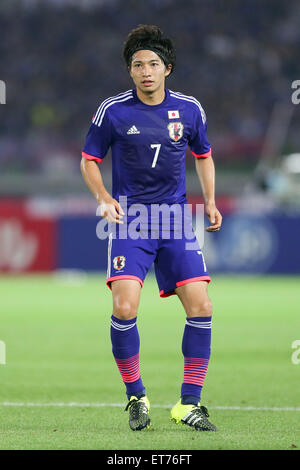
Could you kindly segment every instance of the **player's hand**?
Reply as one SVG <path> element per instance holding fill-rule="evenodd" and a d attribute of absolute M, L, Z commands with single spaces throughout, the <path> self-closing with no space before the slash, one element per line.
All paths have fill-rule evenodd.
<path fill-rule="evenodd" d="M 122 220 L 124 215 L 124 212 L 121 206 L 118 201 L 113 198 L 109 195 L 108 196 L 104 198 L 99 202 L 100 208 L 100 215 L 104 218 L 109 222 L 121 224 L 123 224 Z"/>
<path fill-rule="evenodd" d="M 205 206 L 206 215 L 207 215 L 210 222 L 210 226 L 206 228 L 207 233 L 208 232 L 215 232 L 220 230 L 222 223 L 222 216 L 218 209 L 216 207 L 215 203 L 207 203 Z"/>

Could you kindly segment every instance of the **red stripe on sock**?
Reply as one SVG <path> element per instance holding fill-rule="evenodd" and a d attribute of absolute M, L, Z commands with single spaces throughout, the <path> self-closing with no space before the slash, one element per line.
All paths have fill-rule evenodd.
<path fill-rule="evenodd" d="M 116 362 L 121 375 L 124 382 L 130 383 L 135 381 L 139 379 L 140 378 L 139 361 L 139 354 L 136 355 L 126 359 L 122 359 L 116 358 L 115 359 Z"/>
<path fill-rule="evenodd" d="M 184 374 L 183 383 L 190 383 L 195 385 L 202 386 L 206 375 L 208 366 L 209 360 L 205 358 L 184 358 Z"/>

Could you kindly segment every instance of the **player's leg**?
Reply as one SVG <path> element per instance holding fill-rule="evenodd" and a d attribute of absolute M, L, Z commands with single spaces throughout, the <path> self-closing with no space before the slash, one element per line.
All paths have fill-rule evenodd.
<path fill-rule="evenodd" d="M 149 415 L 150 405 L 140 374 L 139 361 L 139 350 L 140 342 L 137 324 L 137 315 L 140 297 L 141 285 L 139 281 L 127 279 L 113 281 L 111 285 L 113 300 L 113 314 L 111 318 L 111 338 L 113 354 L 124 383 L 126 388 L 126 393 L 129 400 L 125 410 L 129 409 L 129 424 L 132 430 L 140 430 L 150 426 L 150 421 Z"/>
<path fill-rule="evenodd" d="M 175 291 L 179 298 L 184 308 L 186 315 L 186 322 L 182 342 L 182 351 L 184 358 L 184 376 L 181 388 L 181 399 L 172 410 L 171 417 L 175 422 L 181 422 L 193 426 L 196 430 L 216 431 L 216 427 L 208 421 L 208 413 L 206 408 L 200 405 L 201 393 L 207 370 L 210 357 L 211 347 L 211 334 L 212 304 L 207 293 L 207 281 L 200 281 L 185 284 L 176 288 Z"/>
<path fill-rule="evenodd" d="M 112 294 L 113 298 L 113 315 L 121 320 L 130 320 L 137 316 L 140 299 L 141 285 L 139 280 L 125 279 L 116 280 L 111 283 Z"/>
<path fill-rule="evenodd" d="M 138 398 L 145 395 L 145 389 L 140 375 L 139 362 L 139 356 L 140 340 L 137 325 L 137 315 L 140 297 L 141 286 L 139 282 L 135 280 L 125 279 L 113 281 L 111 285 L 113 300 L 113 313 L 111 319 L 111 333 L 112 351 L 117 365 L 126 388 L 126 393 L 129 400 L 132 395 Z"/>
<path fill-rule="evenodd" d="M 137 317 L 141 288 L 148 270 L 153 261 L 155 254 L 151 246 L 150 240 L 134 240 L 129 239 L 114 239 L 109 241 L 107 285 L 112 289 L 113 301 L 113 313 L 111 319 L 111 335 L 112 349 L 115 360 L 126 388 L 126 393 L 129 401 L 126 407 L 129 411 L 129 424 L 132 430 L 140 430 L 150 426 L 149 412 L 150 406 L 140 374 L 139 361 L 139 350 L 140 342 L 137 324 Z"/>
<path fill-rule="evenodd" d="M 179 298 L 184 308 L 186 315 L 186 320 L 182 343 L 182 351 L 184 358 L 184 376 L 181 391 L 181 400 L 182 404 L 192 404 L 197 405 L 200 401 L 201 392 L 206 374 L 210 357 L 211 347 L 211 332 L 212 310 L 212 304 L 207 293 L 207 281 L 200 281 L 187 284 L 177 287 L 175 291 Z"/>
<path fill-rule="evenodd" d="M 215 427 L 208 422 L 205 410 L 199 406 L 201 392 L 210 356 L 212 305 L 207 293 L 207 285 L 211 280 L 200 248 L 195 237 L 191 240 L 193 249 L 187 249 L 187 241 L 184 236 L 179 239 L 162 240 L 155 266 L 157 279 L 161 297 L 177 294 L 185 310 L 186 318 L 182 344 L 182 351 L 184 358 L 184 377 L 181 389 L 181 398 L 172 410 L 171 417 L 176 422 L 182 422 L 194 407 L 201 416 L 195 416 L 193 421 L 196 429 L 215 430 Z"/>

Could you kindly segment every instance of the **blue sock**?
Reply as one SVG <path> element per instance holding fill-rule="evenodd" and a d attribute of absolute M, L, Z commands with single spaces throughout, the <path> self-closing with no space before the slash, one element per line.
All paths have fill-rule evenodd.
<path fill-rule="evenodd" d="M 197 405 L 200 401 L 202 388 L 206 374 L 210 356 L 211 336 L 211 316 L 209 317 L 195 317 L 187 318 L 182 343 L 182 351 L 184 358 L 184 376 L 181 391 L 181 400 L 182 404 L 193 404 Z"/>
<path fill-rule="evenodd" d="M 112 351 L 124 383 L 126 387 L 126 392 L 128 399 L 133 395 L 139 398 L 145 395 L 145 389 L 140 375 L 139 364 L 139 349 L 140 343 L 138 331 L 136 324 L 137 317 L 130 320 L 121 320 L 112 315 L 111 318 L 111 333 Z"/>

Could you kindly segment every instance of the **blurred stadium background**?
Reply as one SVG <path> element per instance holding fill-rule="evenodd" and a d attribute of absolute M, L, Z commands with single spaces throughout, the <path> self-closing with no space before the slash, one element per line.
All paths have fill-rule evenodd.
<path fill-rule="evenodd" d="M 104 270 L 106 245 L 95 238 L 95 203 L 83 182 L 79 169 L 81 149 L 92 115 L 102 100 L 132 86 L 121 57 L 122 44 L 129 30 L 142 22 L 158 24 L 175 42 L 177 49 L 177 69 L 167 82 L 167 87 L 198 97 L 208 116 L 208 130 L 217 170 L 217 202 L 225 217 L 222 233 L 206 238 L 206 256 L 211 272 L 300 273 L 300 252 L 298 245 L 300 226 L 300 136 L 300 108 L 291 101 L 293 80 L 299 79 L 300 9 L 298 0 L 288 2 L 251 0 L 213 1 L 150 0 L 146 2 L 134 0 L 63 0 L 3 0 L 0 5 L 1 55 L 0 79 L 6 83 L 6 105 L 0 105 L 0 270 L 6 272 L 47 271 L 57 269 Z M 187 152 L 187 187 L 190 202 L 202 202 L 192 156 Z M 107 187 L 111 184 L 111 160 L 107 158 L 101 167 Z"/>
<path fill-rule="evenodd" d="M 300 106 L 292 102 L 292 83 L 300 78 L 300 5 L 298 0 L 284 2 L 277 0 L 146 0 L 0 0 L 0 78 L 6 85 L 6 104 L 0 104 L 0 296 L 1 323 L 0 338 L 7 346 L 7 367 L 0 367 L 2 385 L 0 403 L 17 402 L 16 408 L 2 408 L 3 448 L 146 448 L 257 448 L 296 448 L 300 442 L 295 432 L 299 402 L 299 367 L 291 363 L 291 343 L 299 337 L 300 209 Z M 122 44 L 129 30 L 141 23 L 157 24 L 174 40 L 177 50 L 177 68 L 166 84 L 169 88 L 198 98 L 206 111 L 217 176 L 217 204 L 224 217 L 222 231 L 205 235 L 204 252 L 209 271 L 218 280 L 210 287 L 217 317 L 214 333 L 214 354 L 205 389 L 207 405 L 226 405 L 229 409 L 215 406 L 214 415 L 224 429 L 216 440 L 206 436 L 191 442 L 188 433 L 170 434 L 161 411 L 153 409 L 158 425 L 145 443 L 128 434 L 126 418 L 120 417 L 118 408 L 96 410 L 59 408 L 59 402 L 119 402 L 121 396 L 125 399 L 111 353 L 106 316 L 111 308 L 111 296 L 104 283 L 106 264 L 106 242 L 96 238 L 97 205 L 82 179 L 79 167 L 82 146 L 93 114 L 102 100 L 133 87 L 122 60 Z M 153 402 L 167 408 L 177 397 L 176 391 L 181 378 L 181 358 L 179 347 L 182 330 L 181 306 L 172 298 L 166 301 L 154 296 L 155 283 L 150 275 L 143 288 L 141 332 L 143 338 L 144 370 L 153 390 Z M 202 203 L 202 198 L 192 156 L 188 150 L 186 160 L 188 200 L 193 203 Z M 40 409 L 38 413 L 21 407 L 23 402 L 52 402 L 58 402 L 56 411 Z M 107 188 L 111 189 L 111 159 L 106 157 L 101 167 Z M 256 406 L 249 422 L 239 407 Z M 111 430 L 101 428 L 104 413 L 109 412 Z M 152 337 L 158 338 L 154 354 Z M 160 321 L 163 308 L 166 322 Z"/>

